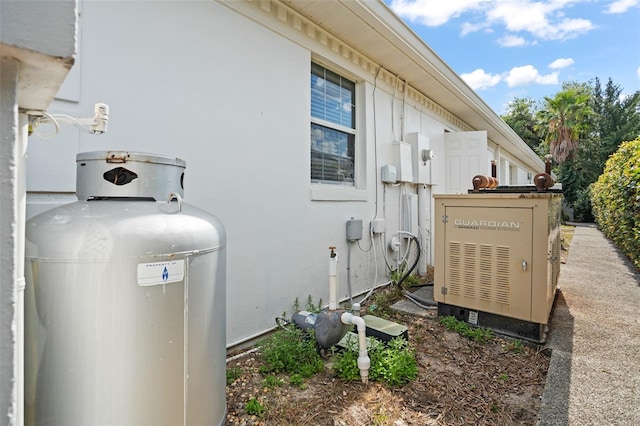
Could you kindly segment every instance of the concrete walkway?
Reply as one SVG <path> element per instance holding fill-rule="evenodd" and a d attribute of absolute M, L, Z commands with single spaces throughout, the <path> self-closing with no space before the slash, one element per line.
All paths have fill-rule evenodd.
<path fill-rule="evenodd" d="M 635 426 L 640 425 L 640 276 L 623 255 L 593 226 L 578 225 L 575 230 L 567 262 L 561 266 L 558 297 L 551 323 L 551 330 L 547 346 L 553 350 L 537 425 L 580 425 L 614 425 Z"/>

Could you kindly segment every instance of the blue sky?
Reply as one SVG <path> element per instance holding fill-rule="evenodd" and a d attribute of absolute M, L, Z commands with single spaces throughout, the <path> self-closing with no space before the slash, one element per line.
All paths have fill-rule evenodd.
<path fill-rule="evenodd" d="M 499 114 L 504 114 L 510 101 L 517 97 L 543 100 L 544 96 L 554 96 L 561 88 L 562 81 L 586 82 L 599 77 L 603 88 L 609 78 L 623 89 L 623 95 L 640 90 L 640 0 L 547 0 L 543 1 L 525 0 L 384 0 L 444 61 L 468 83 L 489 106 Z"/>

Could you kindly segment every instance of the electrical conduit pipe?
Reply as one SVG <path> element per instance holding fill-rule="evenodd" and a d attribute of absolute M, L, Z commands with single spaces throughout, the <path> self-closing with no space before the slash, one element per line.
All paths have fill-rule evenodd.
<path fill-rule="evenodd" d="M 341 316 L 341 321 L 345 324 L 352 324 L 356 325 L 358 333 L 359 351 L 359 355 L 357 361 L 357 365 L 360 371 L 360 375 L 363 383 L 368 385 L 368 380 L 370 364 L 370 359 L 368 355 L 366 340 L 366 327 L 364 319 L 349 312 L 344 312 Z"/>

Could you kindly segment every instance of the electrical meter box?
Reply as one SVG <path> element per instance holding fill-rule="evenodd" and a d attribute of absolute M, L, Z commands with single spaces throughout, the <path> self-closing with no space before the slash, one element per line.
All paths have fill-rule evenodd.
<path fill-rule="evenodd" d="M 413 183 L 431 184 L 430 173 L 431 161 L 433 157 L 433 153 L 429 148 L 429 138 L 418 133 L 408 133 L 406 136 L 406 141 L 411 145 L 413 165 Z"/>
<path fill-rule="evenodd" d="M 352 218 L 349 220 L 347 220 L 346 231 L 346 236 L 348 241 L 354 241 L 362 239 L 363 233 L 363 223 L 361 219 L 356 219 Z"/>
<path fill-rule="evenodd" d="M 399 141 L 393 143 L 394 158 L 397 171 L 397 180 L 401 182 L 413 182 L 413 178 L 412 149 L 411 144 Z"/>
<path fill-rule="evenodd" d="M 468 194 L 435 194 L 435 243 L 434 300 L 438 302 L 438 313 L 442 316 L 452 315 L 473 325 L 488 327 L 508 335 L 542 343 L 546 337 L 547 324 L 555 298 L 560 266 L 560 231 L 562 194 L 553 192 L 541 193 L 534 190 L 529 192 L 504 193 L 497 191 Z"/>

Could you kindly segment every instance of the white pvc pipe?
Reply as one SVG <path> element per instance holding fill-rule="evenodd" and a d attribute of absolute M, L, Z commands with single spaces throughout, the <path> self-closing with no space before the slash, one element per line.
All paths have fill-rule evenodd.
<path fill-rule="evenodd" d="M 24 312 L 25 272 L 26 208 L 26 167 L 28 136 L 28 116 L 23 113 L 19 113 L 19 131 L 17 149 L 17 188 L 16 209 L 17 213 L 16 222 L 16 270 L 17 307 L 16 305 L 17 334 L 16 338 L 18 355 L 16 380 L 17 400 L 16 425 L 24 424 Z"/>
<path fill-rule="evenodd" d="M 427 259 L 425 247 L 427 247 L 427 232 L 429 225 L 429 211 L 430 199 L 427 193 L 427 186 L 423 184 L 418 187 L 418 223 L 419 235 L 417 236 L 421 246 L 424 251 L 419 259 L 418 268 L 418 275 L 425 276 L 427 272 L 427 267 L 429 259 Z"/>
<path fill-rule="evenodd" d="M 332 248 L 332 255 L 329 260 L 329 293 L 329 310 L 336 310 L 338 306 L 337 299 L 337 281 L 338 259 L 338 255 Z"/>
<path fill-rule="evenodd" d="M 368 379 L 370 364 L 370 359 L 368 355 L 366 340 L 366 327 L 364 319 L 362 317 L 356 316 L 348 312 L 344 312 L 341 317 L 341 321 L 345 324 L 352 324 L 356 325 L 359 339 L 359 355 L 357 361 L 357 365 L 360 371 L 361 379 L 364 384 L 368 384 Z"/>

